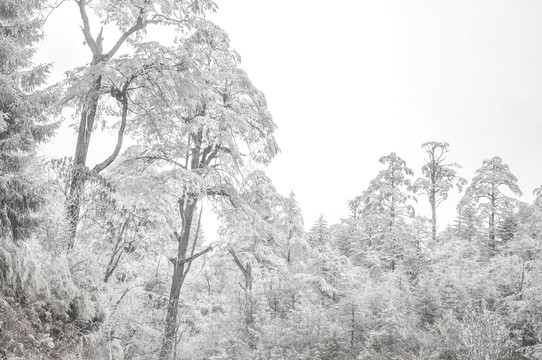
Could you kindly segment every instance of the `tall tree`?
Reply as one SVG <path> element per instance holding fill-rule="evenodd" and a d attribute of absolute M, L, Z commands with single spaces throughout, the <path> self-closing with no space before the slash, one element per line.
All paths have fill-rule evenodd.
<path fill-rule="evenodd" d="M 244 189 L 261 185 L 259 172 L 247 173 L 251 165 L 256 163 L 267 164 L 278 151 L 273 135 L 275 126 L 267 109 L 264 95 L 255 88 L 244 71 L 238 68 L 239 57 L 230 47 L 227 35 L 211 22 L 200 22 L 188 38 L 178 40 L 177 48 L 163 56 L 151 57 L 154 66 L 159 65 L 161 76 L 156 76 L 146 86 L 151 90 L 134 98 L 136 113 L 129 127 L 137 137 L 141 145 L 131 149 L 133 164 L 157 163 L 163 165 L 163 171 L 156 176 L 156 180 L 171 184 L 171 198 L 177 205 L 177 215 L 180 221 L 180 229 L 172 234 L 177 244 L 176 254 L 171 259 L 173 271 L 165 324 L 164 339 L 159 359 L 170 359 L 176 332 L 180 292 L 193 260 L 212 248 L 208 247 L 200 252 L 194 252 L 197 235 L 196 219 L 199 206 L 205 198 L 216 202 L 218 208 L 225 208 L 224 217 L 236 212 L 242 215 L 251 214 L 244 205 Z M 155 55 L 168 50 L 155 44 L 149 44 Z"/>
<path fill-rule="evenodd" d="M 415 198 L 410 194 L 412 188 L 412 184 L 410 178 L 414 172 L 406 166 L 406 161 L 401 158 L 393 152 L 388 155 L 380 158 L 379 163 L 386 165 L 385 169 L 380 171 L 377 177 L 371 181 L 369 187 L 361 196 L 367 199 L 367 207 L 373 211 L 384 214 L 391 230 L 399 218 L 405 216 L 412 216 L 413 212 L 413 207 L 408 204 L 408 201 Z"/>
<path fill-rule="evenodd" d="M 489 239 L 488 245 L 490 249 L 494 249 L 496 245 L 496 222 L 500 216 L 504 215 L 513 205 L 513 199 L 502 192 L 501 189 L 506 188 L 514 194 L 520 196 L 522 193 L 517 184 L 517 179 L 510 171 L 508 165 L 504 164 L 499 156 L 494 157 L 483 161 L 481 168 L 477 170 L 475 175 L 465 193 L 462 203 L 471 203 L 477 206 L 483 217 L 488 219 Z"/>
<path fill-rule="evenodd" d="M 69 248 L 73 247 L 78 223 L 85 180 L 88 172 L 86 168 L 91 136 L 97 125 L 96 120 L 100 118 L 105 122 L 107 113 L 100 102 L 103 97 L 108 95 L 118 103 L 121 109 L 121 123 L 118 134 L 117 143 L 111 155 L 92 169 L 96 172 L 102 171 L 114 161 L 121 150 L 130 100 L 127 92 L 132 79 L 128 77 L 120 85 L 112 84 L 110 75 L 111 69 L 109 65 L 115 57 L 122 46 L 127 42 L 134 46 L 141 44 L 145 30 L 149 25 L 176 26 L 180 31 L 189 29 L 202 18 L 205 12 L 214 10 L 216 6 L 212 0 L 198 0 L 189 2 L 170 0 L 153 1 L 109 0 L 94 2 L 87 0 L 74 0 L 79 10 L 84 41 L 91 52 L 91 60 L 89 65 L 79 70 L 68 96 L 80 115 L 74 160 L 75 164 L 71 182 L 68 203 L 68 218 L 70 225 L 70 235 Z M 113 26 L 121 33 L 109 50 L 104 49 L 104 25 Z M 93 35 L 91 19 L 97 17 L 102 25 L 101 29 L 97 35 Z M 119 60 L 125 60 L 130 57 L 124 56 Z M 94 16 L 89 16 L 90 10 Z M 85 76 L 79 76 L 82 71 Z"/>
<path fill-rule="evenodd" d="M 413 187 L 428 197 L 431 209 L 431 223 L 432 239 L 436 241 L 437 229 L 437 207 L 448 198 L 448 194 L 451 188 L 456 186 L 461 193 L 462 187 L 466 184 L 466 180 L 458 176 L 455 169 L 461 167 L 456 163 L 447 163 L 447 156 L 449 152 L 449 144 L 445 142 L 425 142 L 422 146 L 427 156 L 425 163 L 422 167 L 422 171 L 423 177 L 418 178 Z"/>
<path fill-rule="evenodd" d="M 381 247 L 386 249 L 391 255 L 390 265 L 393 270 L 395 266 L 395 259 L 401 255 L 401 248 L 403 244 L 399 244 L 399 238 L 403 238 L 404 228 L 404 218 L 414 216 L 414 209 L 409 202 L 416 199 L 412 194 L 412 184 L 410 178 L 413 174 L 412 170 L 408 168 L 405 160 L 393 153 L 382 157 L 378 160 L 387 167 L 380 171 L 377 177 L 371 181 L 367 190 L 350 202 L 351 211 L 356 216 L 360 216 L 362 220 L 370 220 L 370 225 L 365 221 L 368 235 L 377 232 Z"/>
<path fill-rule="evenodd" d="M 52 136 L 55 126 L 47 123 L 46 109 L 53 103 L 53 93 L 48 90 L 36 90 L 45 82 L 49 69 L 49 65 L 34 66 L 31 61 L 35 51 L 34 46 L 42 37 L 42 28 L 43 22 L 37 14 L 43 9 L 45 1 L 20 1 L 16 2 L 3 0 L 0 3 L 0 152 L 0 233 L 5 237 L 11 237 L 15 242 L 27 236 L 36 222 L 33 214 L 44 201 L 39 177 L 39 165 L 35 158 L 35 152 L 37 144 L 44 142 Z"/>

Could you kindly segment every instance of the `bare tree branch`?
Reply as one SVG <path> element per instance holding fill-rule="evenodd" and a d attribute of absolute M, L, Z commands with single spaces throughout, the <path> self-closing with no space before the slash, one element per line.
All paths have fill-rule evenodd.
<path fill-rule="evenodd" d="M 178 162 L 164 156 L 156 155 L 146 155 L 144 156 L 138 156 L 136 159 L 148 160 L 149 161 L 161 160 L 172 164 L 182 168 L 185 169 L 187 168 L 182 164 Z"/>
<path fill-rule="evenodd" d="M 94 166 L 93 171 L 99 173 L 109 166 L 117 157 L 122 147 L 124 134 L 126 126 L 127 118 L 128 105 L 127 92 L 127 88 L 131 81 L 131 79 L 123 85 L 123 89 L 119 91 L 119 94 L 113 95 L 114 89 L 112 89 L 112 95 L 115 96 L 122 106 L 121 122 L 118 133 L 116 146 L 112 154 L 106 159 L 102 162 Z"/>
<path fill-rule="evenodd" d="M 211 246 L 210 244 L 207 248 L 200 252 L 196 254 L 191 256 L 188 258 L 179 260 L 178 262 L 180 265 L 183 264 L 189 263 L 201 256 L 213 250 L 212 244 Z"/>
<path fill-rule="evenodd" d="M 114 56 L 114 55 L 126 40 L 134 33 L 145 28 L 148 23 L 143 20 L 144 14 L 144 8 L 140 8 L 140 12 L 135 24 L 121 35 L 115 44 L 108 53 L 103 56 L 104 60 L 108 60 Z M 79 1 L 85 1 L 81 0 Z"/>
<path fill-rule="evenodd" d="M 44 22 L 48 22 L 47 21 L 49 17 L 53 12 L 55 10 L 59 7 L 65 2 L 69 0 L 60 0 L 57 4 L 53 4 L 49 6 L 48 6 L 43 10 L 47 9 L 51 9 L 43 19 Z M 41 17 L 41 12 L 40 15 Z"/>
<path fill-rule="evenodd" d="M 228 250 L 229 252 L 233 257 L 235 262 L 242 272 L 245 274 L 247 270 L 246 269 L 242 264 L 238 257 L 237 256 L 234 250 L 230 247 Z"/>
<path fill-rule="evenodd" d="M 83 21 L 83 25 L 81 28 L 86 41 L 92 52 L 95 60 L 99 60 L 98 58 L 101 54 L 101 50 L 96 42 L 92 36 L 88 16 L 86 12 L 86 0 L 73 0 L 78 4 L 82 21 Z"/>

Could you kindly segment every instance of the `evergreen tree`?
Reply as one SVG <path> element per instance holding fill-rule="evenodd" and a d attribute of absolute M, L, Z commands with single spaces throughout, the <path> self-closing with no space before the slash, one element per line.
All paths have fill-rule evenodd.
<path fill-rule="evenodd" d="M 463 198 L 460 202 L 457 207 L 457 214 L 458 214 L 454 228 L 461 239 L 469 240 L 473 240 L 478 233 L 479 233 L 482 226 L 482 219 L 480 215 L 476 209 L 470 198 Z"/>
<path fill-rule="evenodd" d="M 329 244 L 331 240 L 331 234 L 327 223 L 322 214 L 318 220 L 314 223 L 309 232 L 309 236 L 311 245 L 318 247 L 319 246 Z"/>
<path fill-rule="evenodd" d="M 496 238 L 498 219 L 504 217 L 509 214 L 514 205 L 514 200 L 500 191 L 503 187 L 507 188 L 514 194 L 520 196 L 522 193 L 517 184 L 517 179 L 510 171 L 507 165 L 503 163 L 500 157 L 496 156 L 491 159 L 484 160 L 481 168 L 476 171 L 476 175 L 472 180 L 471 184 L 466 191 L 462 202 L 472 203 L 477 206 L 483 217 L 488 219 L 489 240 L 488 244 L 490 248 L 494 249 L 496 245 Z"/>
<path fill-rule="evenodd" d="M 518 228 L 518 222 L 514 215 L 508 215 L 503 219 L 501 220 L 498 226 L 497 232 L 499 236 L 502 241 L 507 241 L 512 240 L 515 236 L 516 232 Z"/>
<path fill-rule="evenodd" d="M 363 230 L 368 236 L 369 248 L 374 247 L 382 252 L 391 269 L 395 270 L 395 260 L 403 258 L 407 229 L 405 219 L 414 216 L 414 208 L 408 203 L 412 200 L 417 201 L 412 194 L 412 184 L 410 178 L 413 174 L 412 170 L 408 168 L 405 160 L 393 153 L 382 157 L 378 160 L 387 167 L 380 171 L 376 178 L 371 181 L 369 187 L 362 194 L 350 202 L 350 208 L 355 218 L 360 217 L 360 224 Z"/>
<path fill-rule="evenodd" d="M 54 126 L 46 124 L 45 110 L 52 102 L 51 92 L 37 89 L 43 85 L 49 70 L 49 65 L 33 66 L 31 59 L 35 51 L 33 46 L 43 37 L 42 30 L 43 21 L 37 17 L 37 13 L 44 6 L 44 1 L 15 1 L 0 0 L 0 6 L 0 214 L 0 232 L 16 241 L 27 237 L 36 223 L 35 212 L 43 201 L 39 178 L 39 166 L 35 157 L 36 145 L 47 140 L 53 134 Z"/>

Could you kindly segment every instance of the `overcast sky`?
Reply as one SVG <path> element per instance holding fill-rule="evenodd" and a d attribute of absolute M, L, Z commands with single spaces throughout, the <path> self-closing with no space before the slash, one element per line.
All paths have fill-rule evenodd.
<path fill-rule="evenodd" d="M 470 180 L 484 159 L 499 155 L 518 178 L 524 201 L 532 201 L 532 190 L 542 184 L 541 150 L 542 118 L 542 1 L 409 0 L 379 1 L 343 0 L 331 1 L 309 0 L 230 0 L 219 2 L 219 12 L 210 17 L 229 34 L 233 46 L 242 56 L 242 65 L 256 86 L 264 92 L 278 128 L 276 136 L 282 151 L 266 171 L 282 194 L 294 191 L 303 211 L 307 228 L 322 214 L 332 224 L 348 215 L 346 202 L 362 192 L 381 169 L 378 159 L 394 150 L 419 177 L 424 155 L 420 146 L 425 141 L 448 141 L 451 146 L 450 160 L 464 165 L 459 174 Z M 50 18 L 46 39 L 36 61 L 56 61 L 53 78 L 58 78 L 66 69 L 89 62 L 90 56 L 83 44 L 75 6 L 70 2 Z M 75 138 L 62 131 L 46 150 L 49 155 L 73 155 Z M 442 221 L 452 220 L 458 196 L 452 196 L 442 207 Z M 95 161 L 103 158 L 91 143 Z M 421 207 L 422 215 L 430 215 L 426 207 Z"/>

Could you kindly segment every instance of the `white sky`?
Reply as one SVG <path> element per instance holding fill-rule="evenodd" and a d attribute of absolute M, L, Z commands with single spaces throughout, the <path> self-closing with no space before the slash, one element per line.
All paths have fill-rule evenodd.
<path fill-rule="evenodd" d="M 532 201 L 532 190 L 542 184 L 541 150 L 542 116 L 542 2 L 537 0 L 476 0 L 388 0 L 369 1 L 355 0 L 230 0 L 219 2 L 219 12 L 210 18 L 225 29 L 243 60 L 242 65 L 258 88 L 264 92 L 278 128 L 276 137 L 282 152 L 266 170 L 282 194 L 294 191 L 302 209 L 308 228 L 322 213 L 329 223 L 335 223 L 348 215 L 346 201 L 361 193 L 382 168 L 377 159 L 394 151 L 420 176 L 424 155 L 420 147 L 424 141 L 448 141 L 451 146 L 450 160 L 461 164 L 460 175 L 470 180 L 484 159 L 499 155 L 518 178 L 524 201 Z M 76 7 L 70 2 L 52 16 L 46 31 L 48 36 L 37 57 L 36 62 L 55 61 L 54 79 L 72 67 L 85 64 L 90 58 L 78 27 Z M 75 139 L 71 132 L 62 132 L 45 151 L 52 155 L 73 155 Z M 458 196 L 453 196 L 441 206 L 442 222 L 453 220 Z M 100 160 L 111 151 L 95 140 L 90 149 L 90 159 Z M 429 215 L 426 207 L 421 207 L 422 214 Z"/>

